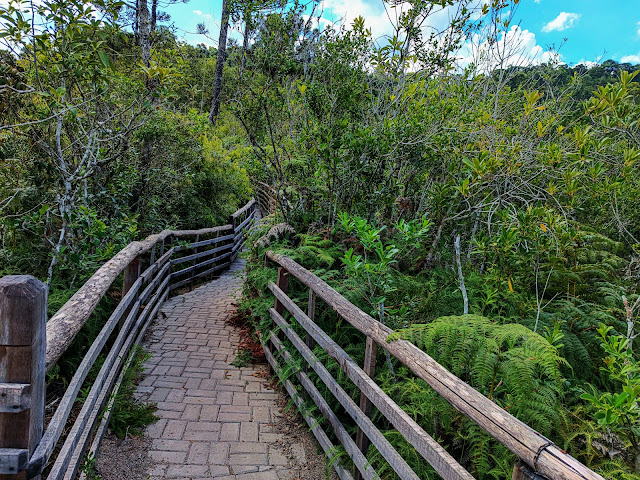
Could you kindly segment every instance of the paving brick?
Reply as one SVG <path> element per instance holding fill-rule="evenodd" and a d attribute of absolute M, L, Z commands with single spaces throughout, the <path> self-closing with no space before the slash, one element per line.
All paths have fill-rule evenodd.
<path fill-rule="evenodd" d="M 268 453 L 268 445 L 263 443 L 249 442 L 231 442 L 229 444 L 230 454 L 237 454 L 241 453 L 254 454 L 264 454 Z"/>
<path fill-rule="evenodd" d="M 192 404 L 188 404 L 184 406 L 184 410 L 180 418 L 183 420 L 191 421 L 195 421 L 200 419 L 201 411 L 203 406 L 198 404 L 194 405 Z"/>
<path fill-rule="evenodd" d="M 162 438 L 167 439 L 181 439 L 186 427 L 187 422 L 180 420 L 169 420 L 165 429 L 163 433 Z"/>
<path fill-rule="evenodd" d="M 221 428 L 220 435 L 220 440 L 227 442 L 235 442 L 239 440 L 240 423 L 224 423 Z"/>
<path fill-rule="evenodd" d="M 183 464 L 186 458 L 187 453 L 179 451 L 162 451 L 150 450 L 149 455 L 151 459 L 157 462 L 173 464 Z"/>
<path fill-rule="evenodd" d="M 262 465 L 268 465 L 268 456 L 265 452 L 264 454 L 260 453 L 256 454 L 252 453 L 230 453 L 229 458 L 229 463 L 231 466 L 238 465 L 249 465 L 253 466 Z"/>
<path fill-rule="evenodd" d="M 194 476 L 201 476 L 205 475 L 208 471 L 208 465 L 191 465 L 188 464 L 184 465 L 169 465 L 166 475 L 167 478 L 177 478 L 188 479 Z"/>
<path fill-rule="evenodd" d="M 225 465 L 228 463 L 230 444 L 222 441 L 211 445 L 209 455 L 209 460 L 210 464 L 215 465 Z"/>
<path fill-rule="evenodd" d="M 240 434 L 239 438 L 241 442 L 259 442 L 259 424 L 254 422 L 241 422 L 240 429 Z"/>
<path fill-rule="evenodd" d="M 204 465 L 208 464 L 210 451 L 211 447 L 211 443 L 205 441 L 203 442 L 191 442 L 191 447 L 188 454 L 187 459 L 187 463 L 192 464 L 200 464 Z"/>
<path fill-rule="evenodd" d="M 156 439 L 152 441 L 152 450 L 173 451 L 188 451 L 191 444 L 190 442 L 181 440 Z"/>

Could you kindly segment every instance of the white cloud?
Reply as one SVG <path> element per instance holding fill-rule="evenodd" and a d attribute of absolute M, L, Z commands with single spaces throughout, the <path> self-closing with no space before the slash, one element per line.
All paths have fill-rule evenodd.
<path fill-rule="evenodd" d="M 334 23 L 328 20 L 321 16 L 319 17 L 317 16 L 309 17 L 309 15 L 302 15 L 303 20 L 306 22 L 310 22 L 310 27 L 315 29 L 317 27 L 320 31 L 326 27 L 330 27 L 334 26 Z"/>
<path fill-rule="evenodd" d="M 378 38 L 392 33 L 393 28 L 383 2 L 368 2 L 365 0 L 325 0 L 322 4 L 324 12 L 322 18 L 333 24 L 338 23 L 342 23 L 349 29 L 354 20 L 361 15 L 365 20 L 365 26 L 371 29 L 374 38 Z M 389 13 L 393 15 L 396 9 L 388 8 Z"/>
<path fill-rule="evenodd" d="M 212 15 L 201 12 L 203 11 L 197 10 L 193 10 L 193 13 L 201 17 L 206 20 L 210 21 L 213 19 Z"/>
<path fill-rule="evenodd" d="M 497 41 L 491 42 L 477 34 L 467 40 L 458 54 L 457 64 L 462 69 L 473 63 L 480 71 L 487 72 L 497 67 L 518 66 L 529 66 L 551 61 L 562 62 L 559 54 L 545 50 L 538 44 L 534 33 L 517 25 L 513 25 L 507 32 L 499 32 Z"/>
<path fill-rule="evenodd" d="M 590 69 L 599 65 L 601 64 L 597 61 L 582 60 L 578 62 L 577 61 L 576 66 L 581 65 L 582 65 L 588 69 Z"/>
<path fill-rule="evenodd" d="M 620 62 L 623 63 L 640 64 L 640 53 L 639 53 L 635 55 L 631 55 L 623 56 L 620 60 Z"/>
<path fill-rule="evenodd" d="M 543 32 L 559 31 L 563 31 L 570 28 L 574 26 L 575 22 L 581 17 L 581 14 L 573 13 L 561 12 L 556 18 L 543 26 L 542 29 Z"/>
<path fill-rule="evenodd" d="M 388 37 L 392 36 L 402 14 L 411 8 L 409 2 L 397 2 L 397 5 L 389 5 L 393 2 L 387 2 L 380 0 L 324 0 L 321 4 L 323 12 L 321 22 L 325 20 L 330 24 L 344 25 L 345 28 L 350 29 L 352 24 L 357 17 L 363 17 L 365 21 L 365 27 L 370 29 L 374 40 L 379 40 L 383 37 Z M 445 7 L 436 7 L 422 25 L 423 31 L 441 31 L 447 28 L 459 7 L 458 3 L 454 1 L 454 5 Z M 490 0 L 477 0 L 478 7 Z"/>

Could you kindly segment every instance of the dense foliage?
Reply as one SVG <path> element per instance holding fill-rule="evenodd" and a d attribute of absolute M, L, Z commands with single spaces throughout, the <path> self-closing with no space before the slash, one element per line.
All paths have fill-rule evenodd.
<path fill-rule="evenodd" d="M 213 127 L 208 120 L 217 50 L 178 42 L 169 29 L 159 26 L 152 32 L 149 56 L 123 22 L 123 3 L 63 1 L 1 6 L 2 38 L 11 49 L 1 52 L 0 75 L 0 274 L 31 273 L 51 283 L 52 312 L 101 264 L 129 241 L 168 226 L 193 228 L 221 223 L 250 193 L 250 180 L 274 187 L 278 209 L 255 230 L 255 241 L 277 223 L 287 223 L 296 231 L 270 245 L 312 269 L 354 303 L 413 342 L 469 384 L 608 478 L 640 479 L 640 378 L 634 341 L 640 309 L 640 90 L 636 66 L 608 61 L 589 69 L 556 62 L 515 67 L 506 48 L 492 48 L 512 21 L 517 2 L 495 1 L 487 3 L 418 0 L 403 2 L 391 38 L 376 41 L 364 21 L 316 30 L 307 5 L 229 1 L 231 20 L 245 23 L 245 43 L 227 46 L 221 110 Z M 376 381 L 478 478 L 508 478 L 515 460 L 510 454 L 400 365 L 380 352 Z M 266 241 L 252 247 L 245 306 L 259 331 L 269 323 L 267 284 L 275 273 L 263 263 Z M 320 305 L 317 322 L 358 361 L 363 360 L 364 338 Z M 436 475 L 378 414 L 373 419 L 418 473 L 428 479 Z M 471 39 L 482 39 L 474 60 L 464 68 L 455 62 L 459 47 Z M 443 8 L 449 9 L 451 25 L 435 34 L 421 27 Z M 355 400 L 358 393 L 330 359 L 322 359 Z M 368 459 L 389 478 L 395 477 L 372 448 Z M 292 286 L 292 295 L 304 306 L 307 292 Z M 323 393 L 342 414 L 326 389 Z"/>

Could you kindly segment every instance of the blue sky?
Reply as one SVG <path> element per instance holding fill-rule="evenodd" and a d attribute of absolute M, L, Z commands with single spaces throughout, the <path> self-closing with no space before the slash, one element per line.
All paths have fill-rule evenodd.
<path fill-rule="evenodd" d="M 640 63 L 640 0 L 521 0 L 515 11 L 514 21 L 518 26 L 512 26 L 510 34 L 519 38 L 525 54 L 542 61 L 547 58 L 543 52 L 553 45 L 560 46 L 560 60 L 569 64 L 573 64 L 611 59 L 633 63 Z M 216 46 L 222 0 L 190 0 L 188 4 L 180 3 L 169 7 L 165 10 L 171 15 L 179 36 L 191 43 L 203 43 Z M 382 0 L 324 0 L 322 6 L 323 18 L 333 22 L 343 18 L 349 23 L 356 17 L 361 15 L 376 36 L 381 37 L 390 32 L 391 28 Z M 204 22 L 210 32 L 208 38 L 194 33 L 199 22 Z M 241 35 L 237 30 L 230 35 L 238 39 Z M 446 19 L 442 16 L 433 21 L 440 22 Z"/>

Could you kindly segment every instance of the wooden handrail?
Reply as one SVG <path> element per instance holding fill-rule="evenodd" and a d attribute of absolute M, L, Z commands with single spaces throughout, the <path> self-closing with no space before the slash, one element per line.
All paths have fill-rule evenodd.
<path fill-rule="evenodd" d="M 98 269 L 86 283 L 73 295 L 47 323 L 46 333 L 47 337 L 46 362 L 46 370 L 50 369 L 68 348 L 93 312 L 98 304 L 115 280 L 135 258 L 150 251 L 154 246 L 170 237 L 180 238 L 192 236 L 210 234 L 232 230 L 232 225 L 226 225 L 198 230 L 165 230 L 157 234 L 151 235 L 142 241 L 135 241 L 129 244 Z"/>
<path fill-rule="evenodd" d="M 489 434 L 505 446 L 536 472 L 547 478 L 557 480 L 604 480 L 601 476 L 586 467 L 561 449 L 548 439 L 501 408 L 496 404 L 448 371 L 423 351 L 406 340 L 397 340 L 389 343 L 387 339 L 393 331 L 352 304 L 325 282 L 290 258 L 268 250 L 266 256 L 305 285 L 345 320 L 394 356 L 411 370 L 417 376 L 426 382 L 460 412 L 475 422 Z M 282 297 L 277 298 L 276 305 L 282 305 Z M 345 366 L 340 362 L 344 371 Z"/>
<path fill-rule="evenodd" d="M 240 216 L 250 209 L 256 202 L 255 199 L 252 199 L 244 206 L 232 214 L 232 218 L 236 218 Z"/>

